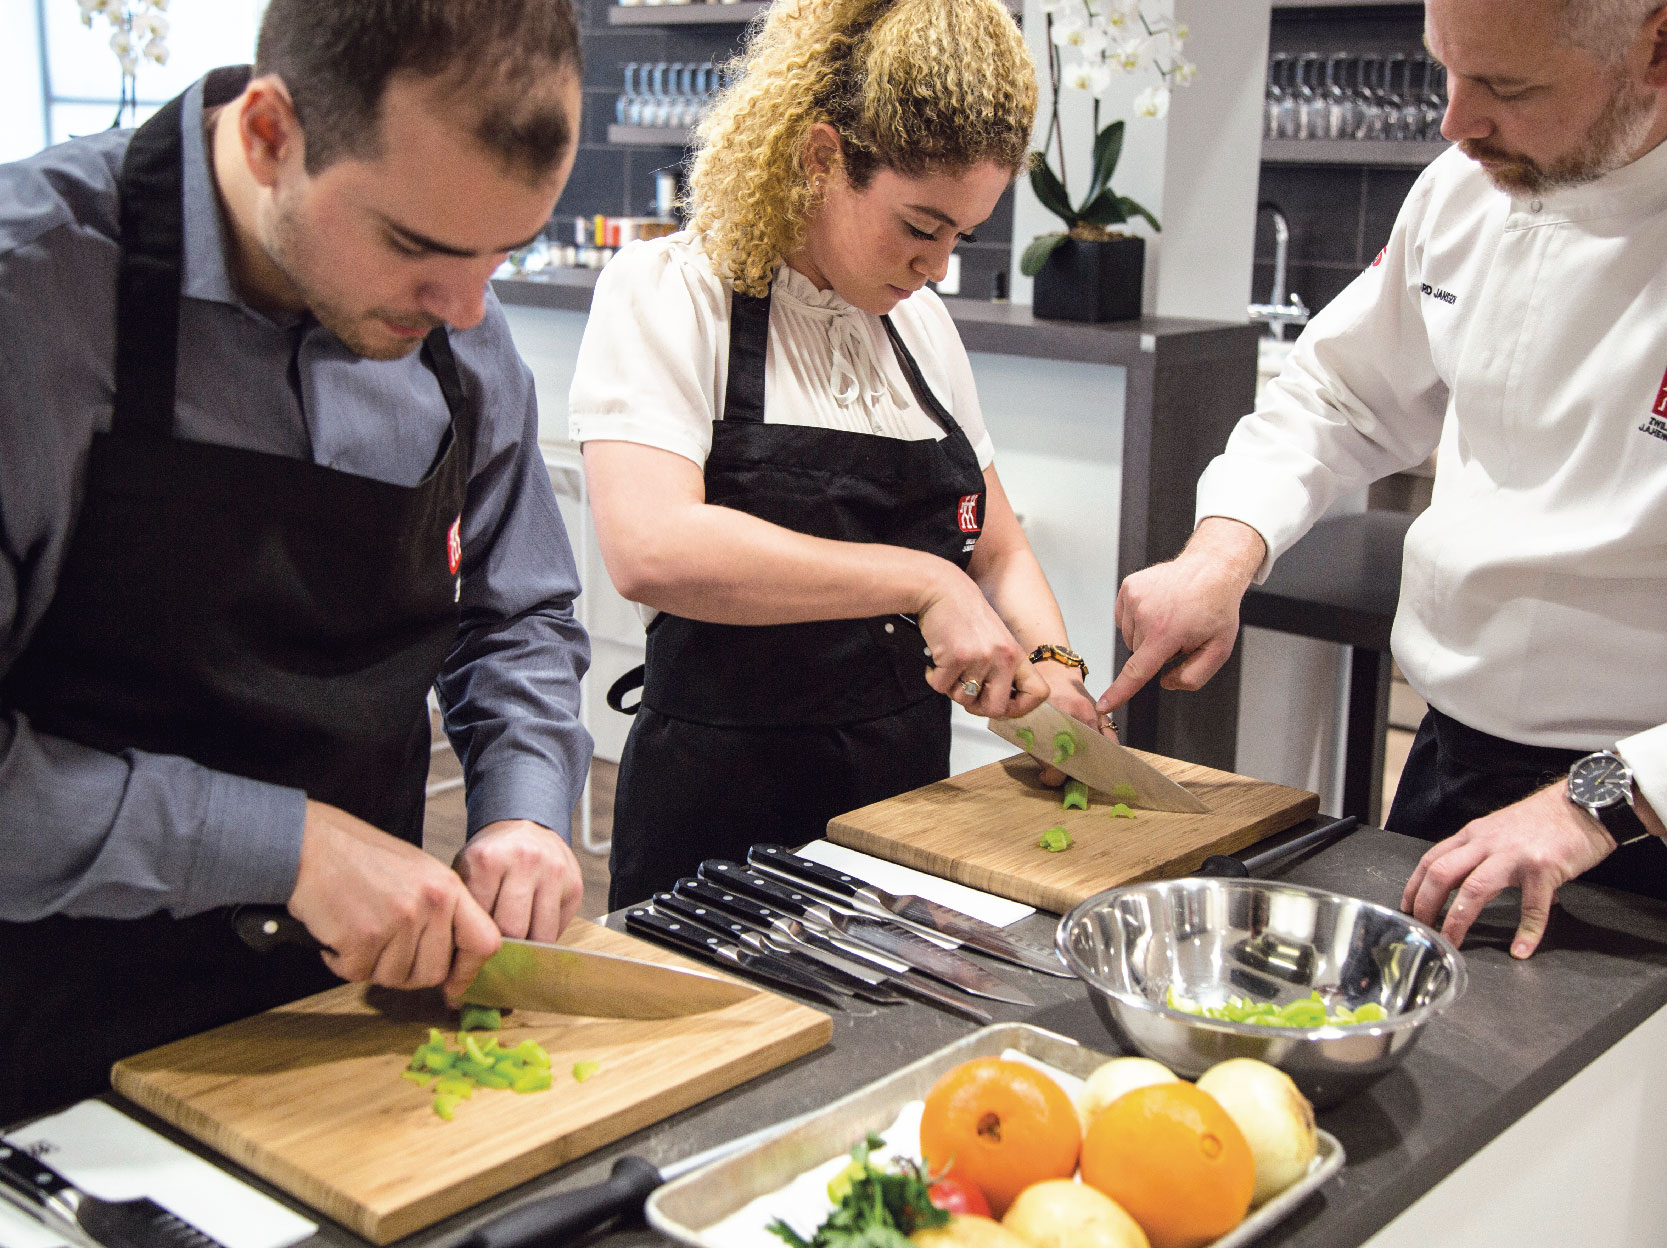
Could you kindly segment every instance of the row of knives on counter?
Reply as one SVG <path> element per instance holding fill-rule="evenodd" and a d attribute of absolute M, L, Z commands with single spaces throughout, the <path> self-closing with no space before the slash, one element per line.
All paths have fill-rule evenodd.
<path fill-rule="evenodd" d="M 1054 951 L 1013 939 L 1001 928 L 914 895 L 893 895 L 859 878 L 769 844 L 750 847 L 746 865 L 720 859 L 703 861 L 697 874 L 625 913 L 626 929 L 838 1009 L 850 1010 L 857 1001 L 895 1005 L 908 995 L 985 1024 L 994 1019 L 980 999 L 1022 1006 L 1034 1006 L 1034 999 L 965 954 L 934 939 L 945 938 L 1009 963 L 1062 978 L 1072 975 Z"/>

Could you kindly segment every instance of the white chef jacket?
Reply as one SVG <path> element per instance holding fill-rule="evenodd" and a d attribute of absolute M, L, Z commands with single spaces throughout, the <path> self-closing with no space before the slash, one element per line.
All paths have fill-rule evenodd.
<path fill-rule="evenodd" d="M 600 439 L 631 441 L 669 450 L 703 466 L 712 444 L 712 424 L 724 411 L 729 350 L 730 289 L 715 272 L 697 237 L 686 231 L 668 237 L 628 244 L 599 276 L 577 360 L 569 401 L 570 438 L 576 442 Z M 915 400 L 880 319 L 855 308 L 832 291 L 818 291 L 810 280 L 783 264 L 773 283 L 765 377 L 766 422 L 812 426 L 914 440 L 945 437 L 943 430 Z M 924 288 L 899 304 L 890 316 L 932 392 L 966 433 L 983 470 L 995 456 L 978 401 L 969 360 L 949 313 L 935 292 Z"/>
<path fill-rule="evenodd" d="M 1385 250 L 1303 333 L 1259 410 L 1243 419 L 1198 483 L 1197 515 L 1236 518 L 1256 528 L 1270 548 L 1257 580 L 1341 495 L 1422 461 L 1440 444 L 1432 504 L 1409 528 L 1392 648 L 1411 685 L 1433 705 L 1471 727 L 1523 744 L 1594 750 L 1617 745 L 1655 811 L 1667 817 L 1667 277 L 1667 149 L 1667 143 L 1613 174 L 1580 187 L 1518 198 L 1496 190 L 1476 164 L 1454 149 L 1432 162 L 1407 197 Z"/>

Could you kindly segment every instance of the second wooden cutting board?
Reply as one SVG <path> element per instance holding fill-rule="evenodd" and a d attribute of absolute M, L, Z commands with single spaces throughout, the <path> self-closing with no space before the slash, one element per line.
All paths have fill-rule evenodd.
<path fill-rule="evenodd" d="M 826 836 L 836 843 L 1060 914 L 1099 891 L 1132 881 L 1180 876 L 1196 870 L 1209 855 L 1233 853 L 1317 813 L 1318 795 L 1144 752 L 1136 753 L 1198 796 L 1210 810 L 1206 815 L 1136 810 L 1132 819 L 1108 816 L 1113 799 L 1091 790 L 1089 811 L 1062 811 L 1060 790 L 1040 785 L 1041 765 L 1028 755 L 1017 755 L 833 818 Z M 1074 844 L 1058 854 L 1041 850 L 1037 843 L 1044 829 L 1063 824 Z"/>
<path fill-rule="evenodd" d="M 481 1088 L 457 1107 L 450 1123 L 432 1113 L 433 1093 L 399 1076 L 414 1048 L 426 1039 L 429 1025 L 452 1031 L 458 1018 L 436 1001 L 348 985 L 122 1060 L 113 1071 L 113 1085 L 126 1097 L 372 1241 L 383 1245 L 826 1044 L 832 1033 L 828 1015 L 764 991 L 721 1010 L 666 1020 L 606 1020 L 517 1011 L 505 1017 L 503 1045 L 531 1038 L 546 1047 L 553 1057 L 554 1089 L 527 1095 Z M 562 936 L 564 944 L 709 971 L 648 943 L 579 920 Z M 571 1076 L 575 1062 L 601 1065 L 582 1085 Z"/>

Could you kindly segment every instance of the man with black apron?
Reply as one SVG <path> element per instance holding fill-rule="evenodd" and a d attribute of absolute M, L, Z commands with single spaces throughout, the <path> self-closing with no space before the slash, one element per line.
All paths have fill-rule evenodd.
<path fill-rule="evenodd" d="M 587 645 L 572 615 L 573 563 L 536 446 L 530 387 L 495 308 L 486 321 L 432 311 L 417 352 L 363 351 L 318 322 L 339 309 L 265 310 L 240 300 L 251 240 L 238 201 L 235 127 L 268 123 L 284 70 L 252 84 L 247 69 L 217 70 L 137 131 L 70 144 L 0 173 L 0 318 L 9 330 L 45 294 L 43 271 L 111 281 L 58 295 L 114 311 L 108 415 L 75 418 L 27 405 L 53 351 L 74 396 L 97 369 L 97 332 L 55 341 L 8 335 L 20 363 L 0 403 L 0 451 L 64 438 L 74 475 L 33 481 L 0 468 L 0 515 L 11 515 L 0 631 L 0 833 L 8 849 L 0 944 L 0 1124 L 99 1090 L 114 1059 L 327 987 L 337 979 L 316 953 L 291 949 L 257 955 L 233 935 L 230 905 L 286 903 L 329 948 L 335 973 L 399 986 L 467 978 L 507 931 L 553 936 L 567 916 L 529 917 L 525 897 L 577 885 L 563 837 L 590 747 L 574 716 Z M 471 779 L 471 830 L 489 850 L 447 869 L 420 849 L 430 737 L 426 692 L 437 684 Z M 572 157 L 566 141 L 538 180 L 518 171 L 521 217 L 546 217 Z M 553 847 L 528 881 L 509 879 L 497 856 L 531 844 Z M 318 0 L 276 0 L 261 34 L 266 57 L 271 25 L 319 18 Z M 276 411 L 301 418 L 302 454 L 289 454 L 260 420 Z M 49 222 L 28 197 L 50 183 L 63 197 Z M 24 543 L 31 520 L 56 514 L 45 544 Z M 395 444 L 386 455 L 349 445 L 353 431 Z M 389 924 L 405 893 L 433 904 Z M 576 70 L 577 51 L 539 67 L 545 75 Z M 331 6 L 339 28 L 372 5 Z M 223 288 L 215 305 L 201 302 L 216 273 Z M 379 36 L 362 12 L 354 35 Z M 480 256 L 478 285 L 498 260 Z"/>

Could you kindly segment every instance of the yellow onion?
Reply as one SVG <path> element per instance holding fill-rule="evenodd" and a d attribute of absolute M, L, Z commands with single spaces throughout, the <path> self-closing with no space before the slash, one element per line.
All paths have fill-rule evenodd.
<path fill-rule="evenodd" d="M 1099 1066 L 1087 1079 L 1075 1100 L 1082 1129 L 1085 1134 L 1094 1117 L 1118 1098 L 1134 1089 L 1150 1085 L 1178 1081 L 1178 1077 L 1160 1062 L 1146 1058 L 1127 1056 L 1111 1059 Z"/>
<path fill-rule="evenodd" d="M 1216 1064 L 1199 1078 L 1196 1085 L 1218 1101 L 1240 1129 L 1250 1146 L 1255 1165 L 1255 1186 L 1251 1203 L 1258 1206 L 1305 1176 L 1317 1149 L 1313 1107 L 1284 1072 L 1257 1059 L 1235 1058 Z"/>

